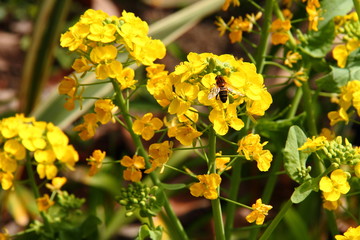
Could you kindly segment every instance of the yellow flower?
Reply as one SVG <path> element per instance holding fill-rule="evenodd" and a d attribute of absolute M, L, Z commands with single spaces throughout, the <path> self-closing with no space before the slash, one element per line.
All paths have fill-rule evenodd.
<path fill-rule="evenodd" d="M 156 130 L 158 130 L 163 126 L 163 122 L 158 118 L 153 118 L 153 114 L 151 113 L 147 113 L 140 119 L 138 119 L 134 121 L 133 126 L 133 130 L 136 134 L 141 135 L 143 139 L 147 141 L 151 139 L 154 135 Z"/>
<path fill-rule="evenodd" d="M 79 58 L 75 59 L 74 63 L 73 63 L 72 67 L 76 72 L 80 73 L 85 72 L 91 69 L 91 62 L 83 56 L 82 56 Z M 63 94 L 65 93 L 61 93 L 59 94 Z M 59 91 L 60 93 L 60 90 Z"/>
<path fill-rule="evenodd" d="M 4 151 L 11 157 L 17 160 L 22 160 L 25 158 L 26 152 L 26 151 L 23 145 L 16 140 L 14 139 L 10 139 L 6 141 L 3 147 Z"/>
<path fill-rule="evenodd" d="M 309 30 L 318 31 L 318 21 L 325 19 L 319 16 L 321 12 L 321 10 L 316 8 L 319 8 L 320 6 L 318 3 L 318 2 L 315 4 L 311 3 L 311 1 L 309 1 L 306 7 L 306 11 L 308 14 L 309 26 Z"/>
<path fill-rule="evenodd" d="M 140 181 L 142 177 L 142 171 L 141 173 L 140 169 L 145 169 L 145 161 L 143 157 L 141 156 L 134 155 L 132 159 L 128 156 L 124 156 L 120 161 L 121 165 L 127 168 L 127 169 L 123 171 L 123 176 L 125 180 L 134 182 L 138 182 Z"/>
<path fill-rule="evenodd" d="M 244 124 L 242 120 L 237 117 L 236 106 L 235 104 L 229 104 L 228 108 L 224 111 L 225 110 L 220 110 L 214 109 L 210 112 L 209 119 L 213 124 L 214 129 L 218 135 L 224 135 L 228 132 L 228 128 L 229 126 L 236 130 L 241 130 L 244 126 Z"/>
<path fill-rule="evenodd" d="M 243 154 L 247 160 L 251 160 L 252 159 L 256 161 L 257 162 L 257 166 L 260 171 L 268 171 L 271 162 L 273 157 L 270 151 L 268 150 L 264 150 L 263 147 L 268 142 L 260 143 L 260 135 L 251 133 L 246 136 L 239 141 L 238 144 L 239 147 L 237 151 L 239 154 Z"/>
<path fill-rule="evenodd" d="M 253 210 L 250 214 L 246 216 L 246 220 L 250 223 L 254 222 L 258 225 L 262 225 L 264 221 L 266 216 L 268 215 L 268 211 L 272 209 L 272 206 L 270 205 L 263 204 L 261 198 L 260 198 L 256 200 L 256 203 L 252 205 Z"/>
<path fill-rule="evenodd" d="M 1 120 L 0 125 L 0 132 L 2 136 L 3 137 L 7 139 L 12 138 L 18 136 L 18 134 L 22 132 L 22 127 L 25 125 L 31 125 L 35 122 L 35 118 L 27 118 L 22 114 L 17 114 L 13 117 L 6 118 Z"/>
<path fill-rule="evenodd" d="M 73 128 L 74 131 L 80 131 L 79 135 L 82 140 L 87 140 L 93 137 L 98 126 L 97 121 L 97 115 L 94 113 L 89 113 L 83 116 L 84 120 L 84 123 L 78 125 Z"/>
<path fill-rule="evenodd" d="M 97 119 L 97 121 L 102 122 L 100 123 L 105 124 L 109 122 L 112 118 L 112 111 L 115 107 L 115 106 L 110 99 L 100 99 L 95 102 L 94 112 L 95 111 Z"/>
<path fill-rule="evenodd" d="M 333 131 L 328 128 L 322 128 L 320 133 L 320 137 L 321 136 L 327 137 L 325 138 L 329 141 L 334 140 L 336 136 L 334 131 Z"/>
<path fill-rule="evenodd" d="M 219 36 L 223 36 L 228 28 L 228 24 L 226 23 L 225 22 L 221 17 L 217 16 L 216 18 L 215 25 L 219 26 L 218 27 L 217 29 L 219 32 Z M 232 21 L 231 19 L 230 21 Z"/>
<path fill-rule="evenodd" d="M 355 228 L 351 227 L 349 227 L 346 232 L 342 235 L 335 235 L 335 239 L 338 240 L 355 240 L 359 239 L 360 235 L 360 226 L 359 226 Z"/>
<path fill-rule="evenodd" d="M 13 185 L 13 181 L 14 177 L 12 173 L 10 172 L 1 172 L 0 170 L 0 182 L 3 190 L 9 190 Z"/>
<path fill-rule="evenodd" d="M 229 38 L 231 42 L 232 43 L 241 42 L 242 40 L 242 32 L 249 32 L 251 31 L 253 27 L 253 23 L 248 20 L 249 19 L 243 19 L 240 15 L 240 17 L 233 19 L 233 20 L 230 24 L 229 28 L 230 28 Z"/>
<path fill-rule="evenodd" d="M 41 180 L 42 179 L 46 177 L 48 179 L 52 179 L 57 175 L 58 171 L 57 167 L 54 164 L 56 157 L 54 151 L 50 149 L 45 149 L 47 150 L 36 150 L 34 153 L 34 157 L 37 163 L 37 172 Z"/>
<path fill-rule="evenodd" d="M 325 146 L 325 142 L 327 142 L 327 141 L 326 137 L 322 136 L 317 136 L 319 137 L 314 136 L 311 138 L 307 138 L 306 142 L 299 148 L 298 147 L 299 152 L 301 150 L 305 150 L 308 152 L 314 152 L 320 149 Z"/>
<path fill-rule="evenodd" d="M 149 92 L 156 100 L 162 107 L 164 107 L 168 106 L 173 98 L 172 87 L 173 86 L 168 76 L 168 71 L 165 71 L 165 65 L 161 64 L 154 64 L 146 68 L 147 74 L 148 79 L 146 87 Z"/>
<path fill-rule="evenodd" d="M 88 9 L 80 18 L 80 22 L 86 24 L 91 24 L 103 21 L 104 20 L 109 17 L 107 13 L 106 13 L 101 10 Z"/>
<path fill-rule="evenodd" d="M 60 83 L 58 89 L 59 94 L 68 94 L 70 92 L 74 91 L 75 88 L 76 90 L 76 81 L 72 78 L 65 76 Z"/>
<path fill-rule="evenodd" d="M 326 210 L 332 211 L 337 209 L 339 205 L 339 200 L 335 201 L 331 201 L 325 200 L 323 202 L 323 208 L 328 209 Z"/>
<path fill-rule="evenodd" d="M 223 3 L 222 9 L 223 11 L 227 11 L 231 3 L 234 7 L 236 7 L 240 6 L 240 0 L 225 0 L 224 5 Z"/>
<path fill-rule="evenodd" d="M 341 108 L 337 111 L 332 111 L 328 113 L 328 117 L 330 120 L 330 126 L 334 126 L 337 123 L 341 121 L 345 121 L 346 125 L 349 121 L 349 118 L 347 113 L 345 109 Z"/>
<path fill-rule="evenodd" d="M 162 172 L 164 167 L 164 165 L 169 159 L 172 153 L 171 147 L 172 149 L 173 143 L 170 141 L 163 141 L 165 142 L 151 144 L 149 148 L 149 155 L 151 164 L 151 168 L 146 170 L 145 173 L 149 173 L 153 171 L 158 167 L 160 167 L 160 172 Z"/>
<path fill-rule="evenodd" d="M 221 172 L 228 170 L 232 169 L 231 168 L 231 166 L 229 167 L 225 164 L 229 163 L 230 159 L 230 157 L 219 157 L 223 154 L 220 152 L 215 154 L 217 155 L 215 156 L 217 156 L 215 161 L 216 169 L 220 171 Z"/>
<path fill-rule="evenodd" d="M 117 81 L 120 83 L 121 89 L 122 90 L 126 89 L 127 88 L 133 88 L 134 86 L 137 82 L 138 81 L 134 79 L 135 73 L 133 69 L 129 68 L 124 68 L 116 77 Z"/>
<path fill-rule="evenodd" d="M 113 24 L 108 24 L 104 25 L 102 22 L 98 22 L 90 25 L 90 30 L 89 28 L 90 34 L 86 37 L 91 40 L 104 43 L 108 43 L 112 42 L 116 40 L 116 36 L 114 35 L 116 31 L 116 26 Z"/>
<path fill-rule="evenodd" d="M 348 182 L 347 183 L 348 174 L 341 169 L 337 169 L 331 173 L 330 178 L 326 176 L 321 178 L 319 185 L 320 190 L 322 190 L 325 200 L 332 201 L 336 201 L 340 198 L 341 194 L 345 194 L 350 190 L 350 186 Z"/>
<path fill-rule="evenodd" d="M 194 99 L 195 100 L 196 99 L 198 95 L 199 89 L 197 85 L 193 85 L 189 83 L 183 82 L 184 83 L 179 83 L 175 84 L 175 90 L 176 96 L 171 102 L 168 110 L 170 114 L 174 114 L 181 115 L 185 113 L 190 107 Z"/>
<path fill-rule="evenodd" d="M 347 58 L 350 53 L 349 52 L 344 44 L 340 44 L 340 45 L 335 46 L 332 52 L 333 56 L 334 59 L 337 60 L 337 64 L 340 68 L 344 68 L 346 65 Z"/>
<path fill-rule="evenodd" d="M 43 197 L 37 198 L 36 200 L 37 206 L 39 211 L 45 211 L 53 205 L 55 204 L 55 202 L 51 200 L 50 199 L 48 194 L 44 194 Z"/>
<path fill-rule="evenodd" d="M 203 196 L 208 199 L 213 200 L 218 198 L 218 186 L 219 188 L 221 182 L 221 178 L 218 174 L 214 173 L 213 173 L 209 175 L 208 174 L 202 175 L 198 175 L 197 177 L 200 182 L 196 183 L 193 183 L 190 187 L 190 192 L 192 196 L 198 197 Z"/>
<path fill-rule="evenodd" d="M 78 22 L 73 26 L 68 29 L 70 30 L 61 35 L 60 41 L 60 45 L 63 47 L 67 47 L 70 51 L 74 51 L 78 49 L 80 49 L 86 51 L 86 48 L 84 44 L 86 37 L 89 33 L 89 25 Z"/>
<path fill-rule="evenodd" d="M 189 125 L 178 124 L 178 125 L 171 127 L 168 130 L 168 136 L 170 137 L 174 137 L 183 145 L 188 146 L 186 145 L 190 145 L 193 143 L 194 139 L 202 135 L 202 133 L 197 131 L 195 128 Z"/>
<path fill-rule="evenodd" d="M 297 63 L 298 60 L 302 59 L 302 56 L 297 52 L 288 51 L 286 55 L 286 60 L 285 58 L 284 64 L 290 67 L 291 68 L 293 67 L 293 63 Z"/>
<path fill-rule="evenodd" d="M 61 189 L 61 188 L 67 181 L 66 177 L 56 177 L 52 179 L 52 183 L 50 184 L 51 183 L 46 183 L 46 187 L 52 191 L 57 191 Z"/>
<path fill-rule="evenodd" d="M 270 32 L 272 32 L 272 39 L 271 37 L 272 44 L 276 45 L 281 44 L 285 44 L 289 39 L 288 31 L 289 31 L 291 27 L 291 23 L 289 19 L 284 20 L 278 19 L 276 19 L 276 20 L 272 22 Z"/>
<path fill-rule="evenodd" d="M 88 165 L 90 165 L 89 175 L 92 176 L 96 174 L 101 167 L 102 165 L 102 163 L 106 155 L 106 153 L 104 150 L 103 152 L 100 150 L 94 150 L 91 156 L 87 159 L 88 163 Z"/>

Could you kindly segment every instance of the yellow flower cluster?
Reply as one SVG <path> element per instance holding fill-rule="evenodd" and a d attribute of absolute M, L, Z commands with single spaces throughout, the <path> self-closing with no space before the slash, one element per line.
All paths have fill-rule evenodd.
<path fill-rule="evenodd" d="M 138 182 L 140 181 L 142 177 L 142 171 L 141 173 L 140 169 L 145 169 L 145 161 L 143 157 L 141 156 L 134 155 L 132 159 L 128 156 L 124 156 L 120 161 L 121 165 L 127 168 L 123 171 L 123 176 L 125 180 L 134 182 Z"/>
<path fill-rule="evenodd" d="M 174 72 L 170 73 L 164 70 L 164 66 L 160 65 L 154 65 L 147 68 L 148 76 L 147 89 L 161 106 L 168 107 L 169 114 L 175 114 L 181 126 L 187 126 L 191 125 L 193 129 L 187 128 L 184 132 L 188 131 L 192 132 L 195 127 L 194 125 L 198 118 L 198 111 L 195 106 L 202 105 L 209 106 L 211 110 L 209 115 L 209 119 L 212 123 L 217 134 L 224 135 L 228 132 L 229 127 L 239 131 L 244 125 L 243 121 L 237 115 L 244 114 L 262 116 L 269 107 L 272 102 L 272 97 L 266 89 L 262 75 L 258 74 L 254 64 L 235 59 L 233 55 L 222 55 L 218 56 L 211 53 L 191 53 L 187 56 L 188 61 L 183 62 L 176 66 Z M 237 107 L 241 105 L 244 106 L 244 111 L 240 112 Z M 217 80 L 219 77 L 224 81 L 221 83 Z M 219 99 L 219 94 L 223 94 L 222 99 Z M 189 144 L 189 139 L 183 141 Z M 194 138 L 200 134 L 193 134 Z"/>
<path fill-rule="evenodd" d="M 347 59 L 350 53 L 356 49 L 360 47 L 360 36 L 359 32 L 360 26 L 358 19 L 358 16 L 356 12 L 352 12 L 347 15 L 343 16 L 338 16 L 334 18 L 336 30 L 338 35 L 342 37 L 343 43 L 336 46 L 333 50 L 333 56 L 336 61 L 337 59 L 337 65 L 342 68 L 346 66 Z"/>
<path fill-rule="evenodd" d="M 146 65 L 151 65 L 155 59 L 164 57 L 166 49 L 160 40 L 155 40 L 147 35 L 149 28 L 146 22 L 143 21 L 130 12 L 123 11 L 121 17 L 110 16 L 101 10 L 88 9 L 80 18 L 80 20 L 61 36 L 60 43 L 62 47 L 66 47 L 71 51 L 76 51 L 81 52 L 84 58 L 79 58 L 75 63 L 75 70 L 82 72 L 94 67 L 97 75 L 98 79 L 104 79 L 108 77 L 116 78 L 120 77 L 122 70 L 123 72 L 122 64 L 116 60 L 119 50 L 126 49 L 130 57 L 139 63 Z"/>
<path fill-rule="evenodd" d="M 226 31 L 229 31 L 229 38 L 231 42 L 232 43 L 241 42 L 242 40 L 243 32 L 250 32 L 253 30 L 253 26 L 256 21 L 261 18 L 262 14 L 261 12 L 260 12 L 255 15 L 253 14 L 249 15 L 248 13 L 244 19 L 242 16 L 236 17 L 238 18 L 231 17 L 231 19 L 226 23 L 221 17 L 217 17 L 217 19 L 215 23 L 218 27 L 219 35 L 222 36 L 224 35 Z"/>
<path fill-rule="evenodd" d="M 349 117 L 347 112 L 352 105 L 356 110 L 359 117 L 360 115 L 360 81 L 358 80 L 352 80 L 354 81 L 349 81 L 346 85 L 341 88 L 341 92 L 338 101 L 338 103 L 340 107 L 338 111 L 332 111 L 328 113 L 328 117 L 330 120 L 330 125 L 333 126 L 337 123 L 343 121 L 347 124 L 349 121 Z"/>
<path fill-rule="evenodd" d="M 268 150 L 264 150 L 263 147 L 268 142 L 260 143 L 260 136 L 257 134 L 249 134 L 243 138 L 238 142 L 238 147 L 239 145 L 237 152 L 244 155 L 247 160 L 254 160 L 257 162 L 257 166 L 260 171 L 268 171 L 271 162 L 273 157 L 270 151 Z"/>
<path fill-rule="evenodd" d="M 50 123 L 37 121 L 33 118 L 28 118 L 21 114 L 15 115 L 17 116 L 2 119 L 0 123 L 0 143 L 1 147 L 0 152 L 0 179 L 1 185 L 4 190 L 10 189 L 12 187 L 14 178 L 14 173 L 17 169 L 18 163 L 25 160 L 30 162 L 30 158 L 26 160 L 26 152 L 28 151 L 32 153 L 37 167 L 37 172 L 40 178 L 52 179 L 57 175 L 59 166 L 63 164 L 73 171 L 75 163 L 80 159 L 77 152 L 72 145 L 69 145 L 69 139 L 62 131 L 62 130 Z"/>

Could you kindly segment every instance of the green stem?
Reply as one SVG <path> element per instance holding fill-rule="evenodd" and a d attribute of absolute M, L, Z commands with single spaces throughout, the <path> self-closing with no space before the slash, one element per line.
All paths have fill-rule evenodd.
<path fill-rule="evenodd" d="M 307 124 L 308 130 L 311 136 L 316 136 L 317 134 L 316 120 L 313 103 L 312 104 L 313 101 L 310 88 L 308 82 L 306 81 L 307 82 L 303 82 L 302 88 L 303 92 L 303 97 L 305 112 L 306 110 L 307 115 L 306 120 L 307 118 Z"/>
<path fill-rule="evenodd" d="M 139 135 L 135 134 L 132 128 L 132 121 L 126 102 L 121 93 L 120 87 L 117 82 L 113 78 L 112 82 L 114 90 L 116 94 L 115 97 L 115 101 L 122 113 L 127 129 L 130 134 L 132 139 L 134 142 L 135 146 L 137 146 L 139 155 L 141 155 L 145 160 L 147 168 L 149 168 L 151 164 L 150 163 L 148 154 L 143 145 Z M 167 196 L 163 190 L 161 193 L 164 200 L 164 208 L 168 217 L 172 222 L 176 232 L 173 237 L 175 237 L 180 240 L 184 240 L 189 239 L 180 221 L 173 210 L 171 206 Z M 153 172 L 149 174 L 152 181 L 154 185 L 160 185 L 161 183 L 160 179 Z"/>
<path fill-rule="evenodd" d="M 239 187 L 240 189 L 241 176 L 242 162 L 238 160 L 236 161 L 235 161 L 232 167 L 232 171 L 231 180 L 230 178 L 231 185 L 228 198 L 236 202 L 236 201 L 238 197 Z M 226 218 L 225 227 L 224 225 L 226 239 L 230 239 L 231 237 L 231 232 L 233 227 L 235 215 L 236 205 L 232 203 L 228 204 L 225 211 Z"/>
<path fill-rule="evenodd" d="M 32 166 L 31 160 L 28 152 L 27 151 L 26 161 L 25 165 L 28 177 L 29 183 L 35 198 L 37 199 L 41 197 L 39 189 L 36 184 L 35 175 Z M 49 223 L 47 218 L 44 212 L 40 211 L 40 214 L 42 218 L 44 223 L 44 227 L 47 233 L 51 236 L 53 232 L 50 224 Z"/>
<path fill-rule="evenodd" d="M 302 96 L 303 94 L 302 88 L 297 88 L 296 91 L 294 98 L 292 100 L 291 104 L 290 108 L 291 107 L 287 115 L 287 119 L 289 119 L 295 116 L 297 110 Z"/>
<path fill-rule="evenodd" d="M 278 225 L 292 205 L 292 203 L 290 199 L 283 205 L 283 206 L 280 211 L 272 221 L 270 225 L 267 227 L 265 231 L 259 239 L 260 240 L 264 240 L 269 239 L 272 233 Z"/>
<path fill-rule="evenodd" d="M 219 198 L 216 199 L 211 201 L 212 209 L 214 220 L 215 227 L 216 237 L 217 240 L 225 240 L 224 226 L 223 222 L 221 205 L 220 200 Z M 208 167 L 210 173 L 216 173 L 216 166 L 215 162 L 216 156 L 216 136 L 215 132 L 213 128 L 209 128 L 209 151 L 208 155 L 209 161 Z"/>
<path fill-rule="evenodd" d="M 267 40 L 269 35 L 269 31 L 272 20 L 272 14 L 273 4 L 274 0 L 266 0 L 265 4 L 264 23 L 262 27 L 261 36 L 260 35 L 259 45 L 257 49 L 257 51 L 255 55 L 255 62 L 257 69 L 258 73 L 262 73 L 264 65 L 265 57 L 264 57 L 266 53 L 268 42 Z"/>

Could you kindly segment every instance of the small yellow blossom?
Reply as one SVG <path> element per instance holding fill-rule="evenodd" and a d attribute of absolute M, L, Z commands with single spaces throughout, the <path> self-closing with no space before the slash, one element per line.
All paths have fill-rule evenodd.
<path fill-rule="evenodd" d="M 36 200 L 37 206 L 39 211 L 45 211 L 53 205 L 55 204 L 55 202 L 51 200 L 50 199 L 48 194 L 44 194 L 43 197 L 37 198 Z"/>
<path fill-rule="evenodd" d="M 108 123 L 112 118 L 113 116 L 112 114 L 112 110 L 116 107 L 110 99 L 100 99 L 95 102 L 94 112 L 95 111 L 97 119 L 97 121 L 102 122 L 100 123 L 104 124 Z"/>
<path fill-rule="evenodd" d="M 90 61 L 83 56 L 82 56 L 79 58 L 75 59 L 74 63 L 73 63 L 72 67 L 76 72 L 81 73 L 85 72 L 91 69 L 92 66 Z"/>
<path fill-rule="evenodd" d="M 74 131 L 80 131 L 79 135 L 82 140 L 87 140 L 93 137 L 98 126 L 97 121 L 97 115 L 94 113 L 88 113 L 83 116 L 84 120 L 84 123 L 78 125 L 73 128 Z"/>
<path fill-rule="evenodd" d="M 234 104 L 230 104 L 226 110 L 220 110 L 214 109 L 210 112 L 209 116 L 209 120 L 213 123 L 215 132 L 220 135 L 224 135 L 228 132 L 229 126 L 234 129 L 238 131 L 244 127 L 244 124 L 242 120 L 238 118 L 237 114 L 236 105 Z"/>
<path fill-rule="evenodd" d="M 244 155 L 247 160 L 251 160 L 252 159 L 256 161 L 257 162 L 257 166 L 260 171 L 266 171 L 270 168 L 272 159 L 273 157 L 270 151 L 268 150 L 264 150 L 263 148 L 267 143 L 268 142 L 260 143 L 260 135 L 251 133 L 246 136 L 239 141 L 238 144 L 239 148 L 238 148 L 237 152 Z"/>
<path fill-rule="evenodd" d="M 298 147 L 299 152 L 301 150 L 305 150 L 309 152 L 314 152 L 320 149 L 325 146 L 325 142 L 327 141 L 326 137 L 322 136 L 317 136 L 319 137 L 314 136 L 311 138 L 307 138 L 306 142 L 299 148 Z"/>
<path fill-rule="evenodd" d="M 131 68 L 124 68 L 116 77 L 117 80 L 120 84 L 121 88 L 121 90 L 123 90 L 127 88 L 133 88 L 137 82 L 138 81 L 134 79 L 135 73 L 133 69 Z"/>
<path fill-rule="evenodd" d="M 330 201 L 336 201 L 340 199 L 341 194 L 345 194 L 350 190 L 350 186 L 347 180 L 348 178 L 348 174 L 341 169 L 337 169 L 331 173 L 330 178 L 326 176 L 321 178 L 320 182 L 319 183 L 319 187 L 322 192 L 325 199 L 325 200 Z"/>
<path fill-rule="evenodd" d="M 255 204 L 252 205 L 252 207 L 253 211 L 248 215 L 246 216 L 246 220 L 250 223 L 254 222 L 258 225 L 262 225 L 264 221 L 266 216 L 268 215 L 268 211 L 272 209 L 272 206 L 270 205 L 263 204 L 261 198 L 257 199 Z"/>
<path fill-rule="evenodd" d="M 156 131 L 160 129 L 163 125 L 163 123 L 159 118 L 153 117 L 153 113 L 147 113 L 140 119 L 138 119 L 134 121 L 133 126 L 133 130 L 136 134 L 141 135 L 143 139 L 147 141 L 151 139 L 154 135 Z"/>
<path fill-rule="evenodd" d="M 333 131 L 328 128 L 322 128 L 320 133 L 320 137 L 321 136 L 327 137 L 325 138 L 329 141 L 334 140 L 336 136 L 334 131 Z"/>
<path fill-rule="evenodd" d="M 219 32 L 219 36 L 223 36 L 228 29 L 228 25 L 221 17 L 217 16 L 216 18 L 215 25 L 219 26 L 218 27 L 217 29 Z"/>
<path fill-rule="evenodd" d="M 46 177 L 48 179 L 52 179 L 57 175 L 58 171 L 58 170 L 54 163 L 55 163 L 56 157 L 54 151 L 51 149 L 48 149 L 44 150 L 36 150 L 34 154 L 34 157 L 37 163 L 37 172 L 39 175 L 40 179 L 42 179 Z"/>
<path fill-rule="evenodd" d="M 335 235 L 335 239 L 338 240 L 355 240 L 359 239 L 360 235 L 360 226 L 359 226 L 355 228 L 351 227 L 349 227 L 346 232 L 342 235 Z"/>
<path fill-rule="evenodd" d="M 194 139 L 202 135 L 202 133 L 197 131 L 195 128 L 189 125 L 178 124 L 178 125 L 171 127 L 168 130 L 168 136 L 170 137 L 174 137 L 183 145 L 187 146 L 193 144 Z"/>
<path fill-rule="evenodd" d="M 61 189 L 61 188 L 67 181 L 66 177 L 56 177 L 52 179 L 52 183 L 50 184 L 51 183 L 46 183 L 46 187 L 52 191 L 57 191 Z"/>
<path fill-rule="evenodd" d="M 253 27 L 253 23 L 251 22 L 247 19 L 245 18 L 244 20 L 241 16 L 237 18 L 234 18 L 229 24 L 229 32 L 230 30 L 229 37 L 231 43 L 241 42 L 242 40 L 242 33 L 245 32 L 249 32 L 251 31 Z"/>
<path fill-rule="evenodd" d="M 140 169 L 145 169 L 145 161 L 143 157 L 141 156 L 134 155 L 132 159 L 128 156 L 124 156 L 120 161 L 121 165 L 127 168 L 123 173 L 123 176 L 125 180 L 134 182 L 138 182 L 140 181 L 142 177 L 142 171 L 141 173 Z"/>
<path fill-rule="evenodd" d="M 98 150 L 94 150 L 91 156 L 87 159 L 88 163 L 88 165 L 90 165 L 89 175 L 92 176 L 96 174 L 101 167 L 102 165 L 102 163 L 106 155 L 106 152 L 104 151 Z"/>
<path fill-rule="evenodd" d="M 198 197 L 203 196 L 208 199 L 213 200 L 218 198 L 218 186 L 219 188 L 221 182 L 221 178 L 218 174 L 214 173 L 213 173 L 209 175 L 205 174 L 206 175 L 198 175 L 197 177 L 200 182 L 196 183 L 193 183 L 190 187 L 190 192 L 192 196 Z"/>
<path fill-rule="evenodd" d="M 231 166 L 227 166 L 226 163 L 227 165 L 230 161 L 230 157 L 221 157 L 222 153 L 220 152 L 215 154 L 217 155 L 215 156 L 217 156 L 215 161 L 216 169 L 217 169 L 221 172 L 228 170 L 232 169 L 231 168 Z"/>
<path fill-rule="evenodd" d="M 149 173 L 153 171 L 158 167 L 160 168 L 160 172 L 162 172 L 164 167 L 164 165 L 169 159 L 172 153 L 171 147 L 172 149 L 173 143 L 170 141 L 163 141 L 165 142 L 151 144 L 149 148 L 149 153 L 151 165 L 151 168 L 146 170 L 145 173 Z"/>
<path fill-rule="evenodd" d="M 289 19 L 284 20 L 278 19 L 276 19 L 276 20 L 272 22 L 270 30 L 271 33 L 272 31 L 272 36 L 271 38 L 272 44 L 276 45 L 281 44 L 285 44 L 289 39 L 288 31 L 289 31 L 291 27 L 291 23 Z"/>
<path fill-rule="evenodd" d="M 339 200 L 335 201 L 329 201 L 324 199 L 323 204 L 323 208 L 328 209 L 326 210 L 332 211 L 338 209 L 339 204 Z"/>
<path fill-rule="evenodd" d="M 107 24 L 105 25 L 101 23 L 103 22 L 98 22 L 90 25 L 89 34 L 87 37 L 89 39 L 93 41 L 105 43 L 109 43 L 114 41 L 116 40 L 116 36 L 114 35 L 116 31 L 116 26 L 113 24 Z"/>
<path fill-rule="evenodd" d="M 346 125 L 349 121 L 349 118 L 347 113 L 345 109 L 343 108 L 341 108 L 337 111 L 332 111 L 328 113 L 328 117 L 330 121 L 330 126 L 333 126 L 339 122 L 344 121 Z"/>
<path fill-rule="evenodd" d="M 286 60 L 285 58 L 284 64 L 290 67 L 291 68 L 293 67 L 293 63 L 297 63 L 298 60 L 302 59 L 302 56 L 297 52 L 288 51 L 286 55 Z"/>
<path fill-rule="evenodd" d="M 13 185 L 13 181 L 14 177 L 12 173 L 10 172 L 4 172 L 0 171 L 0 180 L 1 186 L 3 190 L 9 190 Z"/>
<path fill-rule="evenodd" d="M 234 7 L 236 7 L 240 6 L 240 0 L 225 0 L 224 5 L 223 3 L 222 9 L 223 11 L 227 11 L 231 3 Z"/>
<path fill-rule="evenodd" d="M 306 7 L 306 11 L 308 14 L 309 26 L 309 30 L 318 31 L 318 23 L 319 21 L 324 19 L 324 18 L 319 16 L 321 13 L 322 12 L 320 8 L 319 10 L 320 4 L 319 6 L 318 1 L 316 4 L 312 4 L 311 1 L 309 1 Z"/>

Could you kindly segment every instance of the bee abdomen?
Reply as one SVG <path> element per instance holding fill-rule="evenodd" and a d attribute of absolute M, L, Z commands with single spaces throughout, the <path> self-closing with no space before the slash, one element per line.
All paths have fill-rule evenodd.
<path fill-rule="evenodd" d="M 220 100 L 224 103 L 227 101 L 228 94 L 227 90 L 220 90 L 219 95 Z"/>

